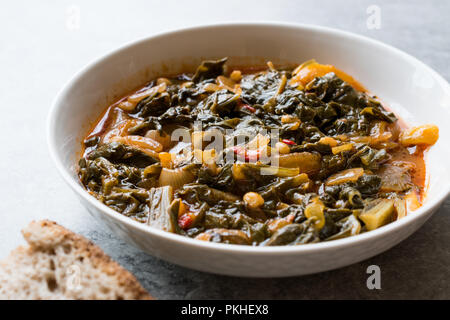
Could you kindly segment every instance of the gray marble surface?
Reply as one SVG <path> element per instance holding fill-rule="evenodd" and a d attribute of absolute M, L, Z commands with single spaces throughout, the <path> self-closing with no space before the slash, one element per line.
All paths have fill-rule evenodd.
<path fill-rule="evenodd" d="M 374 258 L 345 268 L 316 275 L 283 279 L 241 279 L 202 273 L 176 266 L 154 258 L 123 242 L 102 225 L 91 218 L 59 176 L 48 155 L 45 135 L 47 114 L 53 98 L 65 82 L 85 64 L 125 43 L 165 30 L 213 22 L 237 20 L 244 21 L 271 20 L 318 24 L 346 30 L 381 40 L 415 56 L 440 72 L 446 79 L 450 81 L 450 18 L 450 2 L 441 0 L 429 1 L 334 1 L 269 1 L 265 0 L 249 1 L 230 0 L 226 1 L 128 1 L 124 2 L 71 0 L 67 1 L 2 1 L 0 5 L 0 95 L 1 99 L 0 134 L 1 155 L 0 160 L 0 257 L 5 257 L 10 250 L 23 242 L 19 229 L 34 219 L 49 218 L 91 239 L 115 259 L 132 272 L 155 297 L 163 299 L 213 299 L 220 298 L 243 299 L 255 298 L 292 299 L 333 299 L 450 298 L 450 215 L 450 200 L 415 234 L 396 247 Z M 381 290 L 368 290 L 366 269 L 371 263 L 381 267 Z M 366 9 L 374 4 L 380 9 L 381 24 L 379 29 L 369 29 L 366 23 L 368 16 Z"/>

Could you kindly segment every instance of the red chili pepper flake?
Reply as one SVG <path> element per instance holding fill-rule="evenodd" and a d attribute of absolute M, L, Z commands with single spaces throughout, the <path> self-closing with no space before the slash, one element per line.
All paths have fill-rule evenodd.
<path fill-rule="evenodd" d="M 235 146 L 231 148 L 235 154 L 240 155 L 244 155 L 245 153 L 245 149 L 241 146 Z"/>
<path fill-rule="evenodd" d="M 248 150 L 245 155 L 245 160 L 247 161 L 251 161 L 253 162 L 258 160 L 261 154 L 261 152 L 258 148 L 258 150 Z"/>
<path fill-rule="evenodd" d="M 282 139 L 282 142 L 288 145 L 295 145 L 297 144 L 293 141 L 288 139 Z"/>
<path fill-rule="evenodd" d="M 180 227 L 184 230 L 188 228 L 189 228 L 193 221 L 192 217 L 189 214 L 185 213 L 178 219 L 178 223 Z"/>
<path fill-rule="evenodd" d="M 261 154 L 261 150 L 260 149 L 254 150 L 247 150 L 243 147 L 241 146 L 235 146 L 231 148 L 234 152 L 237 155 L 244 158 L 246 162 L 247 161 L 255 162 L 260 158 Z"/>
<path fill-rule="evenodd" d="M 247 104 L 243 104 L 241 107 L 241 109 L 245 109 L 251 112 L 251 113 L 255 113 L 256 111 L 257 110 L 253 107 Z"/>

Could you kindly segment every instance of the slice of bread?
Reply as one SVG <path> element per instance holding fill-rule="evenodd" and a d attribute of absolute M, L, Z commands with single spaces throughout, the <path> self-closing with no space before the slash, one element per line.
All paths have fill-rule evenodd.
<path fill-rule="evenodd" d="M 98 247 L 85 238 L 70 231 L 52 221 L 44 220 L 31 222 L 22 232 L 29 246 L 22 246 L 12 251 L 8 258 L 0 263 L 0 299 L 153 299 L 142 287 L 134 276 L 115 262 Z"/>

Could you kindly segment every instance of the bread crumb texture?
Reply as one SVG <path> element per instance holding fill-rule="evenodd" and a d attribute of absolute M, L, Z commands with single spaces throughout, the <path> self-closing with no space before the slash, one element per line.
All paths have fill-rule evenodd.
<path fill-rule="evenodd" d="M 43 220 L 31 222 L 22 232 L 29 246 L 21 246 L 14 250 L 5 260 L 0 262 L 0 299 L 85 299 L 92 300 L 153 299 L 142 287 L 134 276 L 115 262 L 98 247 L 85 238 L 70 231 L 52 221 Z"/>

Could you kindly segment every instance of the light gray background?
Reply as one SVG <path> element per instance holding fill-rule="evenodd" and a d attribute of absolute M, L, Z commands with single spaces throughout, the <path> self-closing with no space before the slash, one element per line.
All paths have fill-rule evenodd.
<path fill-rule="evenodd" d="M 347 298 L 351 299 L 432 298 L 450 298 L 450 231 L 450 199 L 419 231 L 399 245 L 385 253 L 366 261 L 341 269 L 316 275 L 282 279 L 241 279 L 202 273 L 179 267 L 156 259 L 123 242 L 89 215 L 59 176 L 48 155 L 45 133 L 48 110 L 57 92 L 71 76 L 90 61 L 128 42 L 166 30 L 207 23 L 234 20 L 249 21 L 272 20 L 318 24 L 346 30 L 381 40 L 409 53 L 428 64 L 450 80 L 450 39 L 450 2 L 442 0 L 428 1 L 417 0 L 413 1 L 282 1 L 278 0 L 174 1 L 60 1 L 2 1 L 0 5 L 0 172 L 0 257 L 5 257 L 10 250 L 23 242 L 19 230 L 33 219 L 49 218 L 91 239 L 136 276 L 155 297 L 163 299 L 214 299 L 218 298 L 243 299 L 308 299 Z M 366 286 L 366 268 L 373 263 L 381 267 L 382 290 L 368 290 Z M 378 5 L 381 10 L 381 29 L 369 30 L 366 25 L 367 16 L 366 9 L 371 5 Z M 70 17 L 76 10 L 80 11 L 79 28 L 72 28 Z"/>

